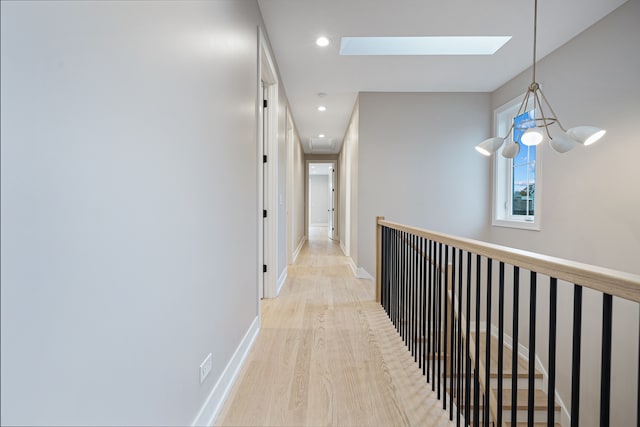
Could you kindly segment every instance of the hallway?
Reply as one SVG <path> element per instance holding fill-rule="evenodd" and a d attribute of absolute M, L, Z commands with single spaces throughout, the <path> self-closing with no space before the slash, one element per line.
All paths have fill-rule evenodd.
<path fill-rule="evenodd" d="M 321 227 L 311 230 L 310 238 L 301 251 L 294 266 L 290 267 L 287 281 L 278 299 L 262 300 L 262 323 L 261 330 L 240 374 L 217 420 L 216 426 L 305 426 L 318 425 L 351 426 L 441 426 L 450 425 L 441 403 L 437 401 L 380 305 L 373 301 L 373 284 L 370 280 L 355 279 L 338 243 L 329 240 Z"/>

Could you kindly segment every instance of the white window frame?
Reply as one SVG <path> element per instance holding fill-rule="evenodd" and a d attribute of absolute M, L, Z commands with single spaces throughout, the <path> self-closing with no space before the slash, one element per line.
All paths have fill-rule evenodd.
<path fill-rule="evenodd" d="M 536 150 L 535 179 L 535 211 L 533 217 L 526 215 L 513 215 L 511 211 L 513 194 L 511 185 L 513 169 L 512 165 L 513 159 L 505 158 L 502 154 L 503 147 L 494 154 L 493 165 L 493 192 L 492 215 L 492 225 L 495 226 L 540 231 L 541 227 L 542 197 L 542 175 L 541 171 L 542 157 L 542 145 L 537 145 Z M 524 94 L 494 110 L 494 135 L 503 136 L 507 134 L 524 98 Z M 533 102 L 529 102 L 524 111 L 528 111 L 533 108 Z M 512 141 L 513 136 L 509 135 L 507 142 Z"/>

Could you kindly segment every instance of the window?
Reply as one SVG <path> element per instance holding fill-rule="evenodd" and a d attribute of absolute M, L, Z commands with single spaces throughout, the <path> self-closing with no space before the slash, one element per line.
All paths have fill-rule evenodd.
<path fill-rule="evenodd" d="M 500 226 L 536 230 L 540 229 L 541 206 L 540 153 L 536 146 L 527 146 L 521 143 L 520 139 L 525 130 L 534 125 L 535 110 L 531 109 L 533 105 L 525 107 L 525 112 L 517 116 L 518 110 L 522 102 L 522 96 L 495 110 L 495 135 L 507 135 L 513 122 L 514 129 L 508 140 L 517 142 L 520 146 L 520 151 L 515 158 L 509 159 L 502 156 L 502 148 L 497 152 L 494 158 L 494 175 L 493 226 Z"/>

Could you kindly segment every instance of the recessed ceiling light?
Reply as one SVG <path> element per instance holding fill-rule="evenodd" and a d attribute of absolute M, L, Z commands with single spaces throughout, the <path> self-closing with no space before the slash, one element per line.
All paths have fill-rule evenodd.
<path fill-rule="evenodd" d="M 492 55 L 511 39 L 511 36 L 430 36 L 428 37 L 343 37 L 341 40 L 340 55 Z"/>
<path fill-rule="evenodd" d="M 316 44 L 321 47 L 325 47 L 329 45 L 330 42 L 328 38 L 323 36 L 322 36 L 318 38 L 317 37 Z"/>
<path fill-rule="evenodd" d="M 319 109 L 317 110 L 322 112 L 326 111 L 327 108 L 326 107 L 321 105 L 322 106 L 320 106 L 316 109 Z"/>
<path fill-rule="evenodd" d="M 318 137 L 320 138 L 324 138 L 325 136 L 325 134 L 319 134 Z"/>

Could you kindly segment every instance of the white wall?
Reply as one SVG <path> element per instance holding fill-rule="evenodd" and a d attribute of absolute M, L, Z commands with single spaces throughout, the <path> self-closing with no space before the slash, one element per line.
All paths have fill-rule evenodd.
<path fill-rule="evenodd" d="M 338 228 L 338 238 L 342 249 L 345 254 L 347 253 L 345 244 L 346 240 L 346 209 L 347 205 L 346 200 L 346 178 L 345 174 L 346 166 L 346 158 L 344 150 L 343 148 L 339 155 L 337 163 L 338 183 L 338 207 L 339 207 L 337 216 Z"/>
<path fill-rule="evenodd" d="M 312 225 L 328 225 L 328 214 L 329 204 L 328 195 L 329 175 L 309 175 L 309 223 Z"/>
<path fill-rule="evenodd" d="M 295 216 L 294 237 L 295 244 L 294 251 L 306 237 L 305 218 L 305 164 L 304 155 L 298 134 L 296 132 L 294 138 L 295 139 L 294 166 L 294 198 L 295 200 L 294 207 Z"/>
<path fill-rule="evenodd" d="M 375 243 L 374 239 L 375 217 L 381 214 L 389 220 L 441 232 L 472 238 L 483 238 L 486 234 L 489 221 L 488 212 L 490 194 L 489 187 L 489 164 L 472 148 L 490 134 L 490 95 L 483 93 L 361 93 L 359 98 L 358 213 L 358 265 L 370 274 L 374 273 Z"/>
<path fill-rule="evenodd" d="M 299 138 L 293 125 L 293 119 L 290 115 L 287 124 L 287 197 L 291 197 L 287 202 L 287 216 L 288 220 L 287 231 L 287 240 L 290 247 L 290 257 L 288 260 L 289 264 L 294 262 L 301 244 L 304 240 L 304 214 L 305 210 L 304 203 L 305 199 L 304 190 L 304 182 L 305 164 Z"/>
<path fill-rule="evenodd" d="M 495 243 L 639 274 L 640 234 L 640 184 L 637 161 L 640 156 L 640 145 L 637 135 L 640 112 L 640 48 L 640 1 L 629 1 L 596 24 L 539 62 L 536 75 L 558 116 L 566 127 L 588 124 L 604 127 L 608 132 L 604 139 L 590 147 L 579 147 L 563 155 L 555 153 L 547 146 L 542 147 L 543 155 L 541 169 L 544 186 L 541 231 L 537 232 L 496 227 L 491 228 L 489 238 Z M 613 334 L 614 338 L 611 425 L 636 425 L 636 384 L 638 360 L 638 305 L 615 300 Z M 601 296 L 585 295 L 582 381 L 581 426 L 598 425 L 599 399 Z M 570 387 L 567 373 L 570 366 L 572 309 L 572 292 L 562 287 L 559 294 L 558 335 L 560 374 L 558 388 L 564 401 L 570 408 Z M 527 71 L 497 90 L 492 96 L 492 107 L 496 108 L 522 93 L 530 82 L 531 74 Z M 547 336 L 538 334 L 539 353 L 546 365 Z M 539 286 L 541 311 L 548 310 L 548 291 L 546 286 Z"/>
<path fill-rule="evenodd" d="M 339 227 L 338 231 L 341 247 L 345 255 L 350 257 L 356 266 L 358 265 L 358 249 L 357 238 L 358 232 L 357 225 L 358 203 L 358 170 L 359 160 L 358 156 L 359 138 L 359 101 L 356 100 L 350 121 L 344 138 L 343 143 L 339 157 L 339 198 L 340 202 L 339 207 Z"/>
<path fill-rule="evenodd" d="M 277 169 L 276 222 L 277 220 L 276 230 L 277 240 L 276 257 L 277 271 L 276 278 L 281 278 L 288 264 L 287 255 L 287 238 L 288 234 L 287 225 L 287 206 L 286 202 L 287 194 L 287 168 L 292 167 L 287 161 L 287 149 L 286 145 L 287 123 L 287 101 L 286 94 L 284 90 L 284 84 L 281 80 L 278 87 L 279 91 L 278 98 L 278 122 L 277 155 L 278 158 Z M 275 56 L 271 56 L 275 61 Z"/>
<path fill-rule="evenodd" d="M 256 2 L 144 2 L 2 2 L 1 7 L 1 319 L 1 419 L 5 425 L 190 425 L 257 315 L 257 201 L 256 112 L 257 28 L 261 20 Z M 202 386 L 199 382 L 198 366 L 210 351 L 213 355 L 213 370 Z"/>

